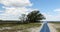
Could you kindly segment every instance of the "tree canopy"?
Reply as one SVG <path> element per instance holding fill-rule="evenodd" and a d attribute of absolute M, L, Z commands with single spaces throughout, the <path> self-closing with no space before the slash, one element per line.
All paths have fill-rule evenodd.
<path fill-rule="evenodd" d="M 31 22 L 35 22 L 45 19 L 45 17 L 38 11 L 35 10 L 33 11 L 29 13 L 28 12 L 27 19 L 30 23 Z"/>

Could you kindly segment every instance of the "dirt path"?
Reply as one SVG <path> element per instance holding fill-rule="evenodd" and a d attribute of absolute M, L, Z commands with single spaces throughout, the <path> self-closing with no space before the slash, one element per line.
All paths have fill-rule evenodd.
<path fill-rule="evenodd" d="M 48 24 L 50 31 L 51 32 L 57 32 L 56 27 L 55 29 L 54 24 L 48 23 Z"/>

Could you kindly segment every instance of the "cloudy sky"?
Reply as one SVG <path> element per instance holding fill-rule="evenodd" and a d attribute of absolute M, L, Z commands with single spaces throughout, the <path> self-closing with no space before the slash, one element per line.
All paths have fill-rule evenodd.
<path fill-rule="evenodd" d="M 32 10 L 36 10 L 37 9 L 45 16 L 47 21 L 60 21 L 60 0 L 0 0 L 0 19 L 5 20 L 19 20 L 19 16 L 22 14 L 26 14 L 32 11 Z"/>

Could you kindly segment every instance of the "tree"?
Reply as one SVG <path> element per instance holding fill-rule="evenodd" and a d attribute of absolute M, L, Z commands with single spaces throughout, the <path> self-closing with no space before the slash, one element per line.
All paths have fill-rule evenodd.
<path fill-rule="evenodd" d="M 20 17 L 21 24 L 22 23 L 27 23 L 29 22 L 25 20 L 27 19 L 26 14 L 22 14 Z"/>
<path fill-rule="evenodd" d="M 38 11 L 34 10 L 35 11 L 30 12 L 27 16 L 28 19 L 26 19 L 30 22 L 37 22 L 46 18 Z"/>
<path fill-rule="evenodd" d="M 23 23 L 26 19 L 25 18 L 25 14 L 22 14 L 20 17 L 20 21 Z"/>

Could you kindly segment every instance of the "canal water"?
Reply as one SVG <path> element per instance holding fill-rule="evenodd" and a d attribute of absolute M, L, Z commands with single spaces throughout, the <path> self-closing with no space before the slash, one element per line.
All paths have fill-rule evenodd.
<path fill-rule="evenodd" d="M 50 32 L 50 30 L 47 24 L 49 23 L 45 22 L 44 22 L 43 26 L 40 32 Z"/>

